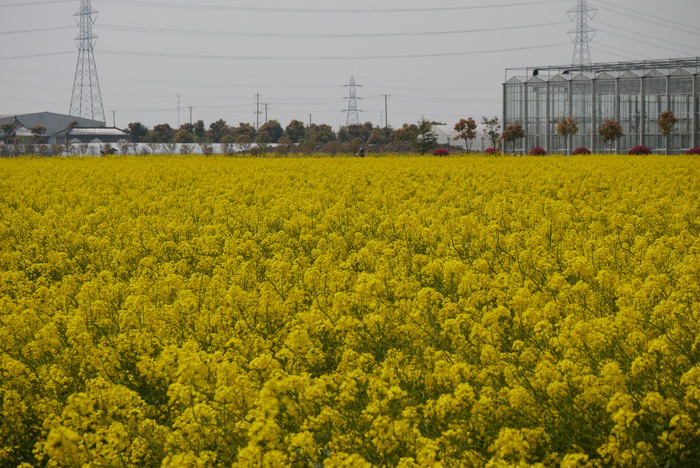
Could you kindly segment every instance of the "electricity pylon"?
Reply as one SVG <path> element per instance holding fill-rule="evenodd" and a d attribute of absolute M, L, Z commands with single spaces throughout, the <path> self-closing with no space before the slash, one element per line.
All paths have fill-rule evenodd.
<path fill-rule="evenodd" d="M 576 25 L 575 29 L 569 32 L 574 43 L 574 51 L 572 61 L 572 65 L 579 66 L 588 65 L 592 64 L 590 52 L 590 43 L 594 36 L 595 30 L 589 26 L 588 22 L 593 19 L 597 10 L 588 6 L 587 0 L 577 0 L 577 7 L 568 12 L 570 18 Z"/>
<path fill-rule="evenodd" d="M 92 28 L 95 22 L 97 11 L 92 9 L 90 0 L 81 0 L 80 8 L 75 14 L 76 19 L 80 32 L 76 40 L 79 52 L 69 114 L 72 116 L 81 117 L 104 122 L 105 117 L 94 54 L 94 48 L 97 36 L 93 34 Z"/>
<path fill-rule="evenodd" d="M 344 85 L 349 88 L 348 106 L 347 111 L 346 124 L 347 126 L 354 125 L 359 125 L 359 112 L 357 104 L 357 87 L 361 85 L 356 84 L 354 77 L 352 77 L 349 85 Z"/>

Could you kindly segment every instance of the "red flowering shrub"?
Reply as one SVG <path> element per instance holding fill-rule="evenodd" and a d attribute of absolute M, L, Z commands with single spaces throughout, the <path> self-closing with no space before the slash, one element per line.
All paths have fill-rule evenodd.
<path fill-rule="evenodd" d="M 589 155 L 592 153 L 591 152 L 588 148 L 584 147 L 579 147 L 574 150 L 572 154 L 575 155 Z"/>
<path fill-rule="evenodd" d="M 535 147 L 531 149 L 528 154 L 531 155 L 543 156 L 547 154 L 546 150 L 540 147 Z"/>
<path fill-rule="evenodd" d="M 633 147 L 629 150 L 627 154 L 630 155 L 647 155 L 652 154 L 652 151 L 648 147 L 641 145 Z"/>
<path fill-rule="evenodd" d="M 500 154 L 500 152 L 498 149 L 491 147 L 490 147 L 484 150 L 484 152 L 485 154 L 490 155 Z"/>
<path fill-rule="evenodd" d="M 437 156 L 447 156 L 450 154 L 448 150 L 444 148 L 438 148 L 432 151 L 432 155 Z"/>
<path fill-rule="evenodd" d="M 688 150 L 685 154 L 690 155 L 700 155 L 700 147 L 696 147 Z"/>

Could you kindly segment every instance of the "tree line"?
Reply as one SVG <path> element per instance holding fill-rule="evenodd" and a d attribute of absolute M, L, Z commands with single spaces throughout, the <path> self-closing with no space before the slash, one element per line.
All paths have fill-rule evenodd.
<path fill-rule="evenodd" d="M 314 124 L 308 125 L 299 120 L 292 120 L 285 128 L 276 120 L 270 120 L 257 129 L 251 124 L 242 122 L 237 125 L 230 125 L 222 118 L 207 125 L 201 120 L 191 123 L 182 124 L 177 130 L 166 123 L 155 125 L 150 129 L 139 122 L 130 122 L 124 130 L 130 134 L 133 143 L 229 144 L 244 147 L 248 145 L 264 146 L 271 144 L 307 147 L 311 150 L 341 148 L 355 150 L 361 146 L 370 145 L 380 146 L 384 150 L 417 150 L 423 153 L 434 149 L 437 145 L 437 136 L 432 127 L 443 123 L 422 119 L 414 124 L 406 123 L 397 128 L 376 126 L 369 122 L 356 125 L 343 126 L 337 131 L 327 124 Z M 472 142 L 477 136 L 477 125 L 473 118 L 460 120 L 454 127 L 459 139 L 464 139 L 466 149 L 470 151 Z M 481 122 L 485 127 L 486 134 L 493 147 L 500 144 L 499 122 L 497 117 L 489 118 L 484 117 Z"/>

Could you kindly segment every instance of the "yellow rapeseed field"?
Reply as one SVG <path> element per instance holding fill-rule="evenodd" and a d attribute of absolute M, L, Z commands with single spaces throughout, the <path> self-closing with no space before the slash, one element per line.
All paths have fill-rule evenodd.
<path fill-rule="evenodd" d="M 159 157 L 0 159 L 0 466 L 244 466 L 345 467 L 366 466 L 699 466 L 700 453 L 700 159 L 662 156 L 250 159 L 169 156 Z"/>

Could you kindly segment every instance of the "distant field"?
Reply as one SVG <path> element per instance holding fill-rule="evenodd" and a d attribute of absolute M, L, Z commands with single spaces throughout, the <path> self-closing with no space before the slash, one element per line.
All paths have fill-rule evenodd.
<path fill-rule="evenodd" d="M 697 157 L 428 157 L 255 159 L 184 156 L 86 158 L 0 159 L 0 464 L 126 466 L 469 466 L 541 463 L 546 466 L 692 466 L 700 463 L 700 170 Z"/>

